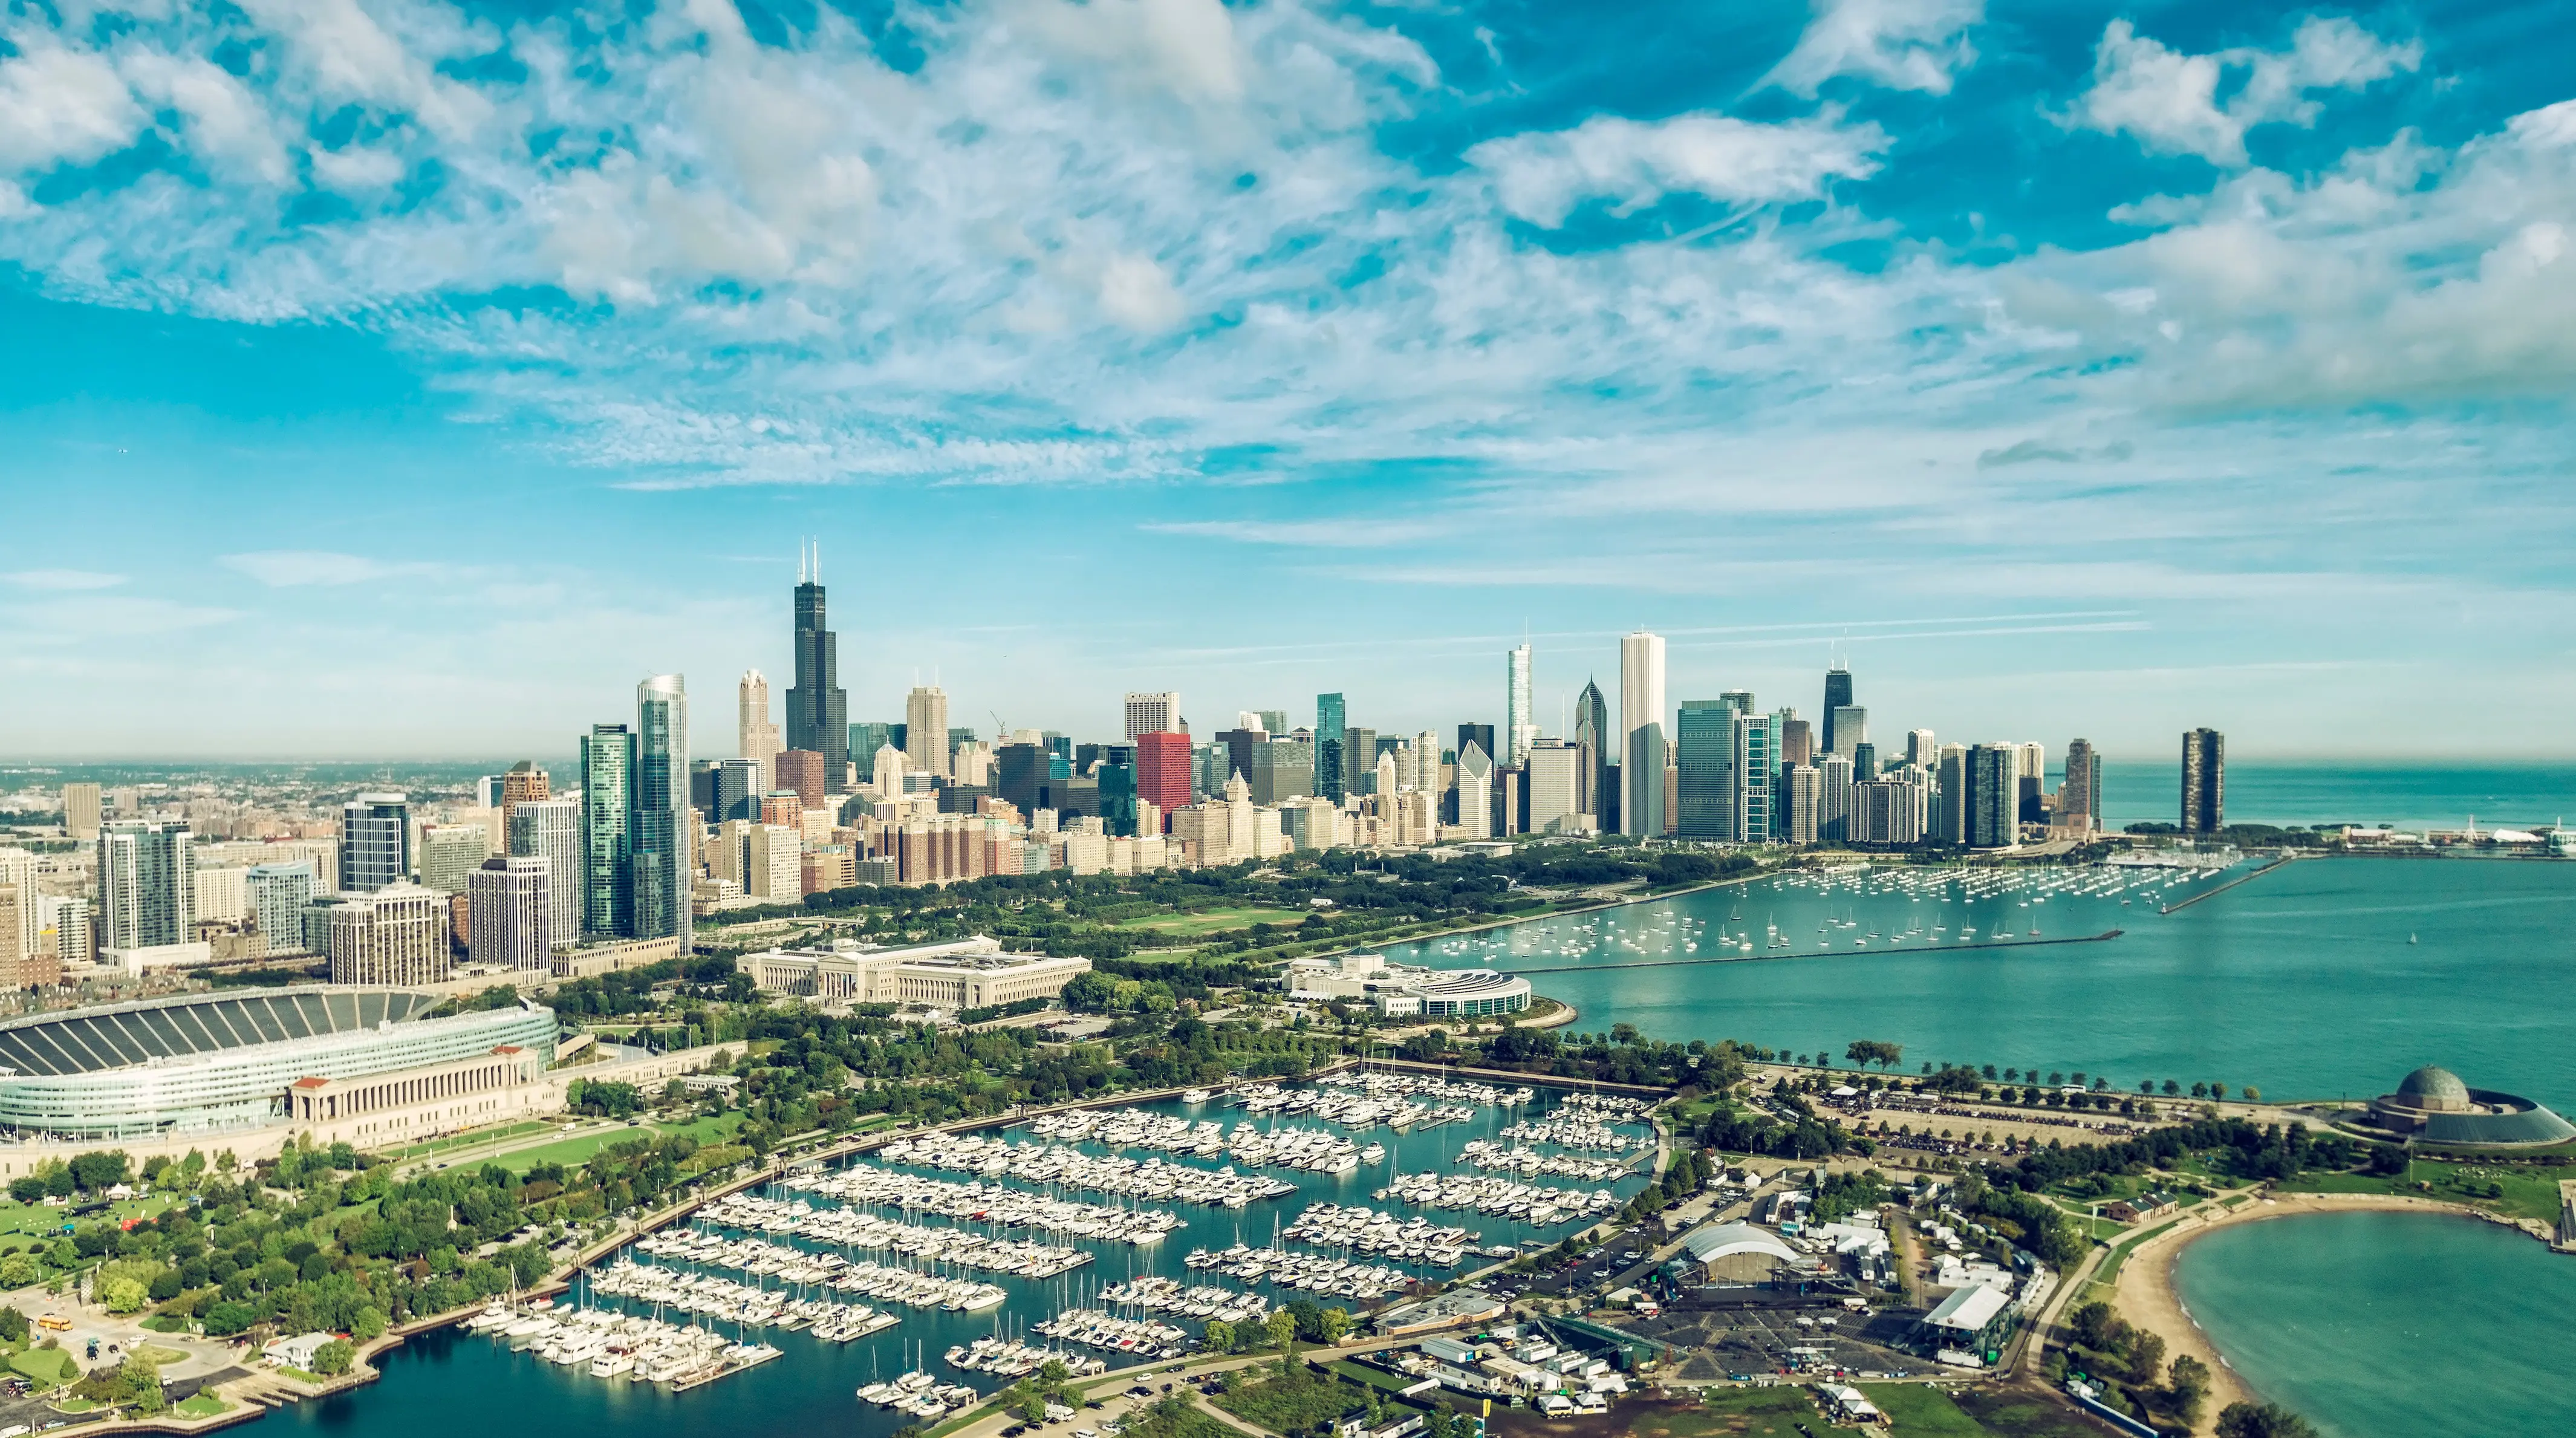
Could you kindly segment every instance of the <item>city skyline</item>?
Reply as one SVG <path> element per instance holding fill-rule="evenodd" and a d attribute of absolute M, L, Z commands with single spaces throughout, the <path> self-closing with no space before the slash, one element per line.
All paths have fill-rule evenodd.
<path fill-rule="evenodd" d="M 695 674 L 702 697 L 756 667 L 787 691 L 797 663 L 780 605 L 804 539 L 832 553 L 849 719 L 887 721 L 933 675 L 960 719 L 1112 734 L 1119 692 L 1181 690 L 1201 727 L 1334 691 L 1381 733 L 1507 722 L 1494 661 L 1529 629 L 1535 726 L 1560 736 L 1583 679 L 1611 677 L 1622 632 L 1667 634 L 1674 696 L 1746 690 L 1814 717 L 1811 674 L 1837 654 L 1865 673 L 1880 729 L 2088 737 L 2112 758 L 2155 756 L 2204 723 L 2244 756 L 2405 756 L 2375 714 L 2390 692 L 2445 692 L 2541 713 L 2576 704 L 2576 515 L 2553 485 L 2568 456 L 2576 113 L 2548 5 L 2310 8 L 1949 3 L 1438 10 L 1363 4 L 970 0 L 874 33 L 826 9 L 798 22 L 712 4 L 611 34 L 550 14 L 390 0 L 344 11 L 358 47 L 289 11 L 169 11 L 108 36 L 32 11 L 0 73 L 0 126 L 0 500 L 0 751 L 15 759 L 551 754 L 646 674 Z M 2450 757 L 2567 757 L 2576 739 L 2459 725 Z"/>

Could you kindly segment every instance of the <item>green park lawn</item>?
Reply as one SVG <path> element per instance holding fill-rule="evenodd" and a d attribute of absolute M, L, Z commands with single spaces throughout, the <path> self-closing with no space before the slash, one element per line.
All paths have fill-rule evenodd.
<path fill-rule="evenodd" d="M 1299 923 L 1305 916 L 1303 912 L 1260 906 L 1214 907 L 1185 913 L 1166 913 L 1120 921 L 1115 927 L 1183 936 L 1201 936 L 1245 928 L 1257 923 Z"/>
<path fill-rule="evenodd" d="M 230 1410 L 231 1405 L 209 1393 L 200 1392 L 173 1405 L 172 1411 L 179 1416 L 190 1418 L 201 1418 L 217 1416 Z"/>
<path fill-rule="evenodd" d="M 2551 1222 L 2559 1216 L 2560 1202 L 2557 1184 L 2560 1170 L 2536 1172 L 2509 1166 L 2418 1159 L 2412 1166 L 2411 1178 L 2350 1173 L 2307 1174 L 2274 1185 L 2283 1192 L 2419 1195 L 2452 1202 L 2471 1203 L 2509 1216 Z M 2486 1190 L 2490 1184 L 2503 1190 L 2501 1198 L 2489 1197 Z M 2431 1185 L 2429 1192 L 2416 1187 L 2417 1183 Z"/>
<path fill-rule="evenodd" d="M 51 1387 L 70 1380 L 78 1374 L 77 1366 L 69 1351 L 61 1349 L 32 1348 L 11 1356 L 7 1363 L 10 1369 L 41 1387 Z"/>
<path fill-rule="evenodd" d="M 1890 1417 L 1890 1432 L 1898 1438 L 1923 1435 L 1927 1438 L 1984 1438 L 1990 1431 L 1960 1408 L 1947 1392 L 1929 1385 L 1915 1384 L 1860 1385 L 1869 1400 Z"/>
<path fill-rule="evenodd" d="M 649 1122 L 640 1126 L 623 1125 L 544 1145 L 502 1153 L 495 1161 L 507 1169 L 523 1173 L 542 1163 L 557 1163 L 569 1168 L 584 1162 L 604 1147 L 638 1137 L 658 1137 L 673 1134 L 688 1134 L 703 1146 L 728 1140 L 739 1130 L 744 1116 L 736 1112 L 682 1123 Z"/>
<path fill-rule="evenodd" d="M 1958 1390 L 1951 1402 L 1978 1425 L 1977 1431 L 1999 1438 L 2098 1438 L 2108 1430 L 2055 1398 L 2009 1389 L 1969 1387 Z M 1901 1423 L 1893 1431 L 1899 1436 L 1909 1432 Z"/>
<path fill-rule="evenodd" d="M 148 1197 L 119 1201 L 103 1211 L 82 1214 L 75 1218 L 67 1208 L 0 1200 L 0 1252 L 9 1252 L 25 1245 L 9 1241 L 53 1236 L 65 1222 L 85 1224 L 157 1215 L 177 1201 L 176 1195 L 157 1193 Z"/>

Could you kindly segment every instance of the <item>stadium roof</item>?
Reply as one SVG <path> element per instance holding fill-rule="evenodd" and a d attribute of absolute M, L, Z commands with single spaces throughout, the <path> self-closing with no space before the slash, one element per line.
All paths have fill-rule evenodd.
<path fill-rule="evenodd" d="M 251 1046 L 369 1029 L 419 1018 L 442 1002 L 438 996 L 409 990 L 347 987 L 252 990 L 183 996 L 36 1015 L 0 1022 L 0 1066 L 15 1074 L 49 1076 L 101 1072 Z"/>
<path fill-rule="evenodd" d="M 1766 1254 L 1783 1261 L 1796 1263 L 1800 1256 L 1772 1233 L 1745 1223 L 1734 1222 L 1703 1229 L 1685 1239 L 1685 1247 L 1693 1261 L 1706 1264 L 1728 1256 L 1750 1252 Z"/>

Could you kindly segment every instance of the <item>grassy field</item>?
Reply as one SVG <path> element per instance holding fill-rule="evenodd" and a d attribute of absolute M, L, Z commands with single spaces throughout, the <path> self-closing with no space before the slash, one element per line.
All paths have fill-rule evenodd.
<path fill-rule="evenodd" d="M 505 1153 L 493 1161 L 512 1171 L 523 1173 L 539 1164 L 551 1162 L 570 1167 L 583 1163 L 605 1146 L 633 1138 L 687 1133 L 702 1145 L 729 1140 L 739 1128 L 744 1116 L 731 1113 L 715 1117 L 698 1119 L 685 1124 L 649 1123 L 639 1126 L 624 1125 L 552 1143 Z"/>
<path fill-rule="evenodd" d="M 1860 1385 L 1864 1394 L 1890 1418 L 1890 1431 L 1899 1438 L 1924 1435 L 1928 1438 L 1984 1438 L 1988 1430 L 1958 1406 L 1945 1390 L 1922 1384 Z"/>
<path fill-rule="evenodd" d="M 1260 906 L 1209 908 L 1187 913 L 1168 913 L 1119 921 L 1114 927 L 1193 937 L 1247 928 L 1256 923 L 1299 923 L 1305 916 L 1303 912 Z"/>
<path fill-rule="evenodd" d="M 498 1139 L 502 1141 L 546 1131 L 554 1126 L 542 1122 L 530 1121 L 509 1125 L 503 1128 L 455 1136 L 387 1151 L 384 1155 L 397 1163 L 487 1145 Z"/>
<path fill-rule="evenodd" d="M 2482 1163 L 2417 1160 L 2412 1166 L 2412 1183 L 2402 1176 L 2378 1176 L 2358 1174 L 2310 1174 L 2275 1185 L 2284 1192 L 2425 1195 L 2415 1184 L 2431 1184 L 2429 1196 L 2447 1201 L 2469 1203 L 2513 1217 L 2554 1222 L 2560 1210 L 2557 1183 L 2561 1170 L 2534 1171 Z M 2489 1196 L 2489 1186 L 2502 1190 L 2502 1197 Z"/>
<path fill-rule="evenodd" d="M 1972 1387 L 1959 1390 L 1953 1399 L 1956 1406 L 1979 1425 L 1979 1431 L 2001 1438 L 2100 1438 L 2108 1429 L 2049 1396 L 2016 1390 Z M 1900 1435 L 1908 1431 L 1900 1426 L 1895 1431 Z"/>
<path fill-rule="evenodd" d="M 84 1224 L 158 1215 L 178 1200 L 175 1195 L 157 1194 L 149 1197 L 120 1201 L 104 1210 L 73 1217 L 68 1209 L 0 1200 L 0 1252 L 14 1251 L 26 1245 L 7 1241 L 52 1237 L 66 1221 Z"/>
<path fill-rule="evenodd" d="M 1628 1431 L 1642 1438 L 1801 1438 L 1811 1433 L 1818 1438 L 1858 1438 L 1860 1430 L 1827 1425 L 1805 1389 L 1793 1386 L 1708 1390 L 1701 1405 L 1654 1407 L 1628 1417 Z"/>
<path fill-rule="evenodd" d="M 230 1410 L 231 1405 L 209 1393 L 200 1392 L 174 1405 L 172 1411 L 180 1416 L 190 1418 L 201 1418 L 217 1416 Z"/>
<path fill-rule="evenodd" d="M 78 1367 L 67 1349 L 30 1349 L 12 1356 L 7 1367 L 41 1387 L 50 1387 L 69 1380 L 78 1374 Z"/>

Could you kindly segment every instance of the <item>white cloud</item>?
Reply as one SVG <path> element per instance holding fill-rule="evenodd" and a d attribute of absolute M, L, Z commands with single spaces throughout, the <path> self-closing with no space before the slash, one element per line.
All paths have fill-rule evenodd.
<path fill-rule="evenodd" d="M 238 79 L 214 64 L 194 56 L 177 57 L 150 50 L 134 50 L 120 57 L 119 70 L 137 94 L 182 115 L 185 145 L 211 168 L 275 186 L 291 177 L 286 149 L 263 105 Z"/>
<path fill-rule="evenodd" d="M 441 76 L 355 0 L 242 0 L 242 7 L 262 28 L 286 41 L 299 66 L 323 96 L 416 117 L 430 130 L 453 141 L 469 135 L 492 114 L 492 105 L 472 87 Z"/>
<path fill-rule="evenodd" d="M 2389 44 L 2348 19 L 2310 17 L 2299 26 L 2286 53 L 2242 47 L 2194 56 L 2139 34 L 2126 18 L 2110 21 L 2097 47 L 2093 83 L 2070 116 L 2071 123 L 2109 133 L 2128 133 L 2154 152 L 2197 155 L 2220 165 L 2239 166 L 2248 162 L 2243 139 L 2249 128 L 2266 123 L 2312 124 L 2321 108 L 2308 92 L 2324 89 L 2358 90 L 2421 63 L 2421 43 Z M 2221 87 L 2232 79 L 2236 88 L 2222 101 Z"/>
<path fill-rule="evenodd" d="M 40 32 L 16 31 L 10 37 L 21 53 L 0 64 L 0 167 L 18 171 L 40 170 L 62 163 L 87 163 L 128 146 L 141 133 L 147 118 L 112 65 L 99 55 L 61 46 Z"/>
<path fill-rule="evenodd" d="M 356 555 L 322 551 L 265 551 L 223 555 L 218 562 L 269 587 L 338 586 L 380 579 L 418 567 L 391 564 Z"/>
<path fill-rule="evenodd" d="M 1185 312 L 1185 302 L 1162 267 L 1149 257 L 1137 255 L 1114 256 L 1103 268 L 1098 295 L 1103 311 L 1120 324 L 1141 333 L 1159 333 L 1179 323 Z"/>
<path fill-rule="evenodd" d="M 1874 174 L 1888 138 L 1874 124 L 1846 127 L 1831 117 L 1777 124 L 1753 123 L 1718 114 L 1692 114 L 1652 123 L 1600 115 L 1571 130 L 1529 133 L 1480 143 L 1467 151 L 1467 160 L 1490 176 L 1502 207 L 1526 221 L 1551 228 L 1561 225 L 1577 205 L 1591 198 L 1610 198 L 1626 211 L 1652 204 L 1670 192 L 1692 192 L 1717 200 L 1756 204 L 1817 198 L 1831 179 Z"/>
<path fill-rule="evenodd" d="M 1966 33 L 1983 19 L 1983 0 L 1812 0 L 1813 16 L 1794 49 L 1765 76 L 1762 83 L 1812 97 L 1826 80 L 1843 75 L 1859 76 L 1889 88 L 1947 95 L 1955 75 L 1973 64 L 1977 55 Z"/>
<path fill-rule="evenodd" d="M 116 587 L 128 581 L 126 575 L 67 569 L 43 569 L 0 573 L 0 579 L 22 588 L 40 591 L 92 591 Z"/>

